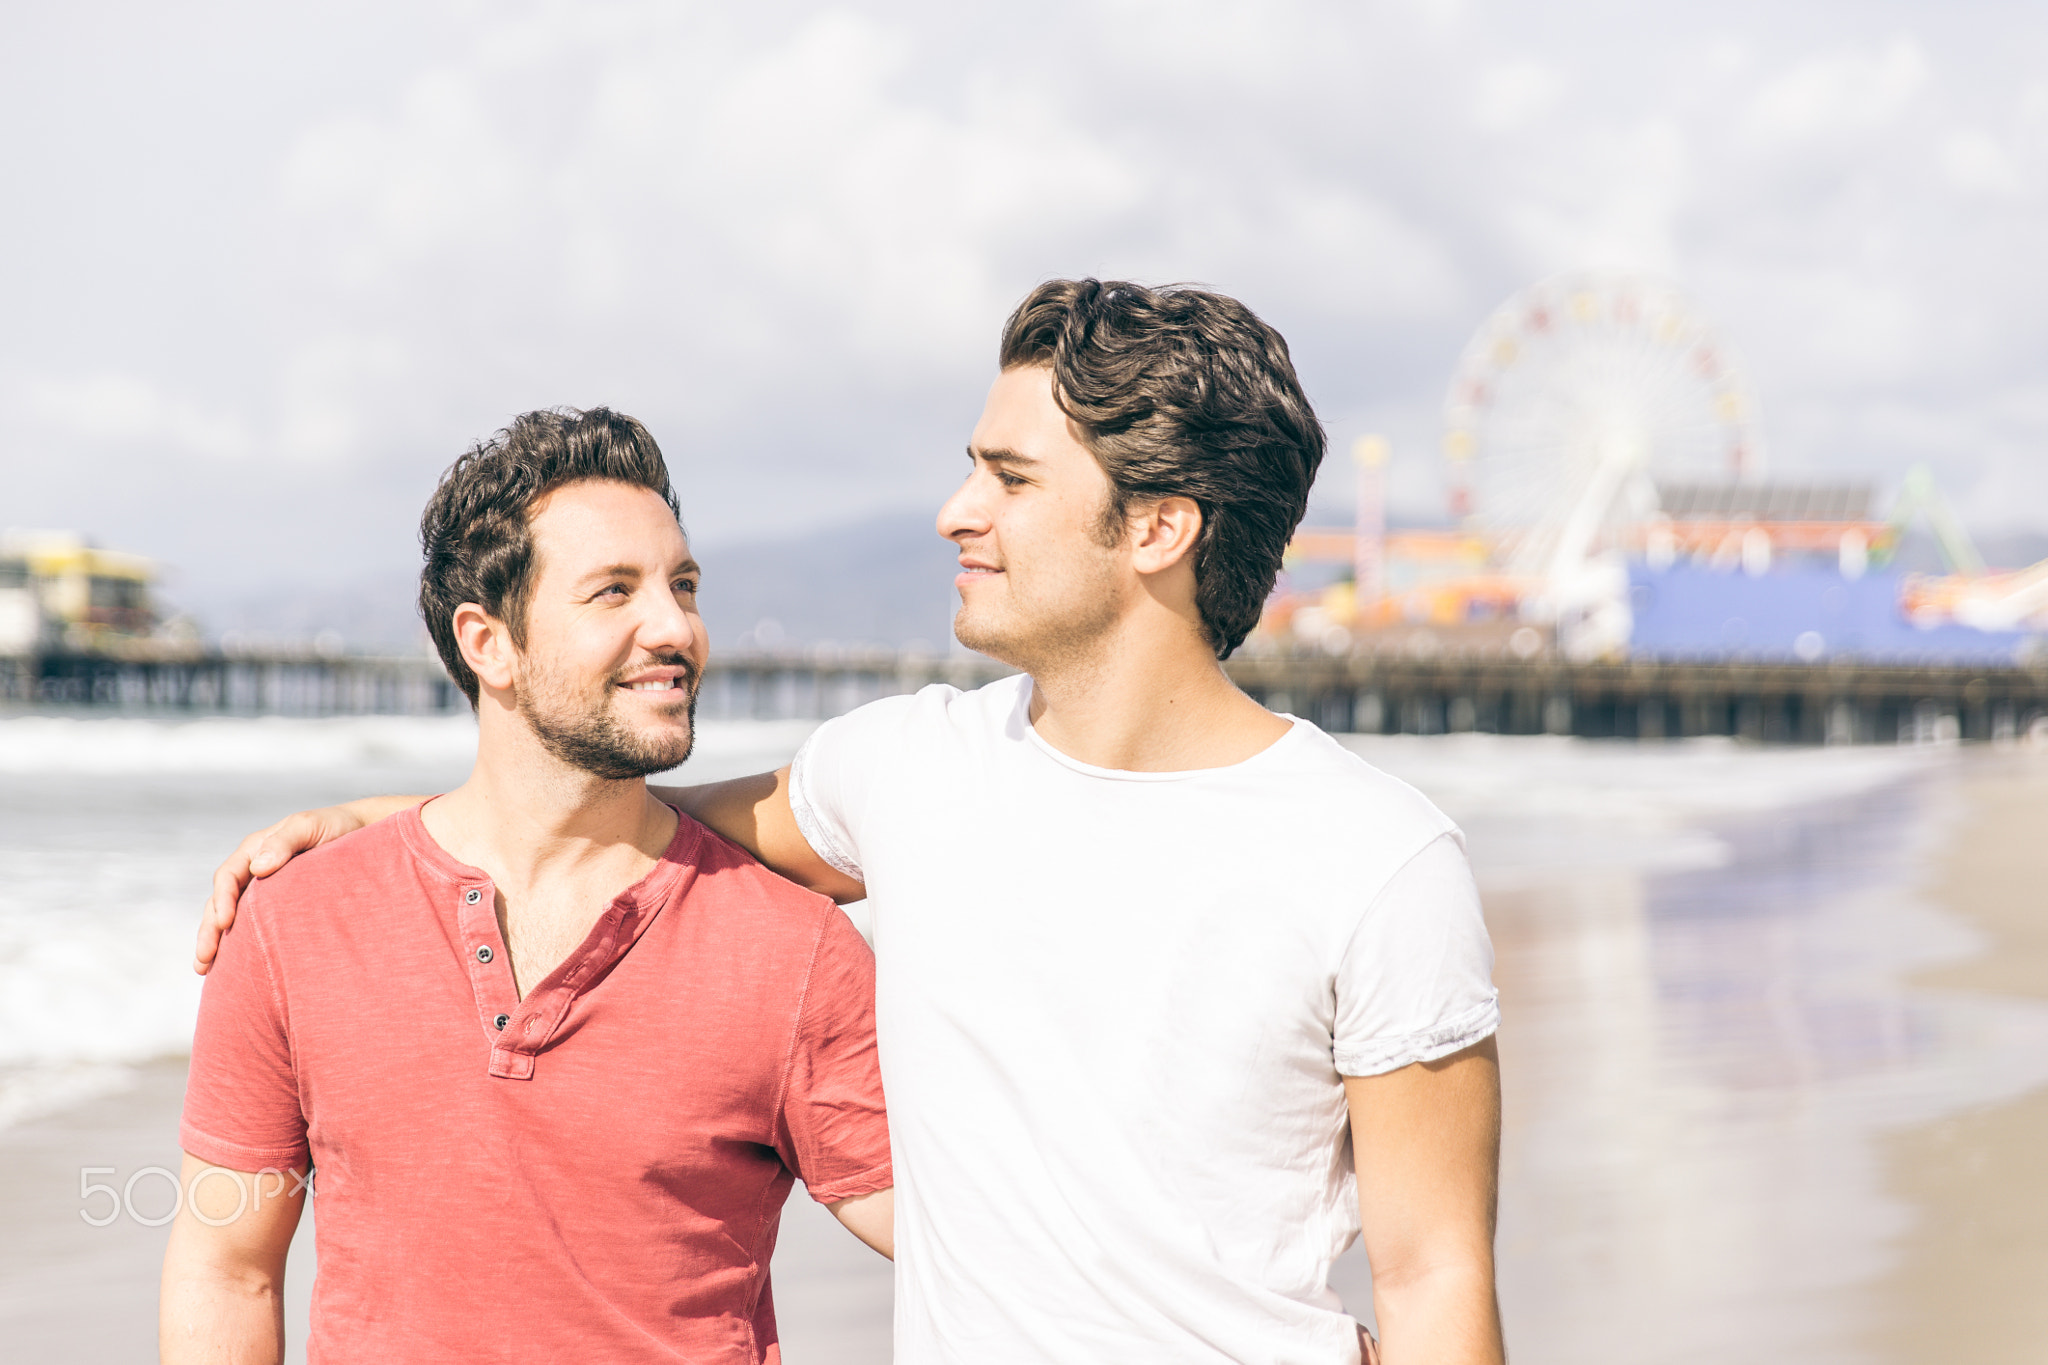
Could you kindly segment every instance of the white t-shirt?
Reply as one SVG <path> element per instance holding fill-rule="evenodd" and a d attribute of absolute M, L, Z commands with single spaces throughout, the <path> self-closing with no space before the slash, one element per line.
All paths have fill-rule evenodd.
<path fill-rule="evenodd" d="M 1101 770 L 1058 753 L 1028 724 L 1029 680 L 1020 675 L 967 694 L 943 685 L 869 705 L 821 726 L 795 760 L 790 799 L 802 832 L 823 859 L 865 883 L 874 917 L 879 1038 L 896 1168 L 896 1358 L 900 1365 L 1070 1365 L 1221 1361 L 1329 1365 L 1358 1361 L 1355 1328 L 1327 1286 L 1328 1268 L 1359 1228 L 1342 1075 L 1369 1075 L 1448 1054 L 1488 1036 L 1498 1024 L 1489 944 L 1458 830 L 1419 793 L 1370 766 L 1303 720 L 1260 755 L 1231 767 L 1169 774 Z"/>

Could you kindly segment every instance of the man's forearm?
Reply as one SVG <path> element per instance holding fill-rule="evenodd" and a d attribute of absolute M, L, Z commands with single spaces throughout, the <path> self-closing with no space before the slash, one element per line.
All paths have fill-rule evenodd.
<path fill-rule="evenodd" d="M 372 824 L 408 808 L 419 804 L 427 798 L 423 795 L 383 795 L 355 799 L 341 804 L 341 808 L 357 818 L 365 826 Z"/>
<path fill-rule="evenodd" d="M 1380 1330 L 1379 1352 L 1383 1365 L 1501 1365 L 1506 1357 L 1491 1265 L 1472 1264 L 1440 1267 L 1407 1280 L 1374 1285 L 1374 1307 Z"/>
<path fill-rule="evenodd" d="M 833 1202 L 826 1206 L 839 1221 L 861 1241 L 885 1257 L 894 1258 L 894 1204 L 892 1188 Z"/>
<path fill-rule="evenodd" d="M 678 787 L 649 787 L 651 794 L 723 835 L 759 858 L 763 855 L 759 808 L 777 794 L 776 774 L 766 773 L 718 782 Z"/>
<path fill-rule="evenodd" d="M 268 1276 L 181 1265 L 174 1260 L 166 1266 L 160 1309 L 160 1358 L 164 1365 L 277 1365 L 283 1359 L 284 1339 L 281 1285 Z"/>
<path fill-rule="evenodd" d="M 843 904 L 866 896 L 864 886 L 825 862 L 808 843 L 795 818 L 789 796 L 790 769 L 786 767 L 776 772 L 681 788 L 649 788 L 654 796 L 671 804 L 744 849 L 781 876 Z"/>

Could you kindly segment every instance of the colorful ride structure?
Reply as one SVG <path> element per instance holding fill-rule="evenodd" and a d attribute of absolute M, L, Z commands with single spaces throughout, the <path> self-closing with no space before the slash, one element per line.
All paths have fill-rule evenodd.
<path fill-rule="evenodd" d="M 1585 661 L 1634 657 L 1935 657 L 2017 660 L 2048 625 L 2048 562 L 2012 573 L 1989 573 L 1923 467 L 1911 472 L 1886 518 L 1874 514 L 1874 486 L 1862 481 L 1768 478 L 1757 404 L 1738 357 L 1670 284 L 1635 276 L 1580 273 L 1548 279 L 1512 297 L 1483 322 L 1463 352 L 1444 403 L 1444 445 L 1453 527 L 1440 530 L 1388 530 L 1385 513 L 1386 440 L 1365 436 L 1353 447 L 1359 489 L 1353 527 L 1302 529 L 1290 546 L 1290 565 L 1348 562 L 1351 575 L 1317 591 L 1283 590 L 1271 601 L 1260 631 L 1267 641 L 1290 638 L 1338 654 L 1364 644 L 1420 652 L 1461 645 Z M 1890 564 L 1904 534 L 1917 519 L 1928 523 L 1949 572 L 1941 575 L 1901 575 Z M 1787 575 L 1821 584 L 1818 601 L 1835 605 L 1806 622 L 1785 617 Z"/>

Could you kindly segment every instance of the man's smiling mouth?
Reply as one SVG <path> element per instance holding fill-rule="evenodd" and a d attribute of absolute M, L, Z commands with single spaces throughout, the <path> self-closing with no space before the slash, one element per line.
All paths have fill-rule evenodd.
<path fill-rule="evenodd" d="M 693 684 L 694 670 L 682 664 L 666 664 L 641 669 L 614 684 L 619 690 L 654 693 L 672 691 L 689 691 Z"/>

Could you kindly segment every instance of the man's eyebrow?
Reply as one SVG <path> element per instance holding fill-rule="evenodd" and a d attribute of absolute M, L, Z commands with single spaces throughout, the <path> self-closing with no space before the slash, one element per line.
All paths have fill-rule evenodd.
<path fill-rule="evenodd" d="M 977 460 L 987 463 L 996 463 L 1017 466 L 1038 466 L 1041 461 L 1007 448 L 998 447 L 978 450 L 970 444 L 966 450 L 971 460 Z"/>
<path fill-rule="evenodd" d="M 621 577 L 638 579 L 641 575 L 640 566 L 623 563 L 619 563 L 591 570 L 584 575 L 578 581 L 590 581 L 599 579 Z"/>
<path fill-rule="evenodd" d="M 610 578 L 625 578 L 637 580 L 643 576 L 641 567 L 633 564 L 619 563 L 592 570 L 584 575 L 578 582 L 587 582 Z M 673 575 L 701 574 L 702 570 L 698 562 L 691 558 L 684 561 L 671 570 Z"/>

